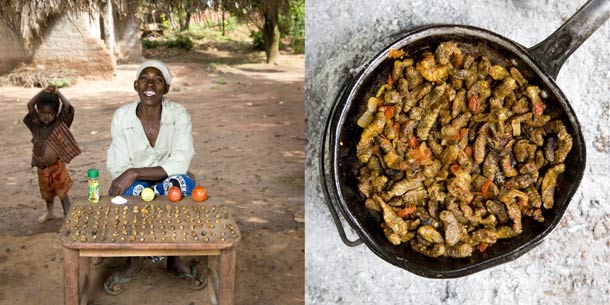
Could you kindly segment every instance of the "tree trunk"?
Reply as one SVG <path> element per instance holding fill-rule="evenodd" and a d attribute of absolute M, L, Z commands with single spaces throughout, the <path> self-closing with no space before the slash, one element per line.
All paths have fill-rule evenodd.
<path fill-rule="evenodd" d="M 184 23 L 184 29 L 183 27 L 182 31 L 188 31 L 190 25 L 191 15 L 191 11 L 189 8 L 186 13 L 186 15 Z"/>
<path fill-rule="evenodd" d="M 113 9 L 111 1 L 106 1 L 102 3 L 100 11 L 102 22 L 102 37 L 107 47 L 114 56 L 118 56 L 118 50 L 117 50 L 115 34 L 114 22 Z"/>
<path fill-rule="evenodd" d="M 140 19 L 134 14 L 128 14 L 120 18 L 115 19 L 117 38 L 117 43 L 119 54 L 117 57 L 118 62 L 123 63 L 138 63 L 143 60 L 142 53 L 142 48 L 140 36 Z M 128 8 L 135 11 L 135 8 Z"/>
<path fill-rule="evenodd" d="M 179 1 L 178 5 L 176 7 L 178 18 L 180 32 L 188 31 L 190 23 L 191 15 L 192 10 L 194 10 L 194 5 L 193 1 L 185 0 L 187 1 Z"/>
<path fill-rule="evenodd" d="M 274 12 L 269 12 L 273 15 L 268 15 L 268 13 L 264 13 L 265 20 L 264 22 L 263 31 L 265 44 L 265 48 L 267 63 L 277 64 L 277 60 L 279 57 L 279 45 L 280 35 L 278 23 L 278 12 L 276 11 Z"/>
<path fill-rule="evenodd" d="M 176 23 L 174 19 L 174 17 L 172 11 L 172 6 L 170 5 L 167 11 L 167 17 L 169 21 L 171 27 L 173 31 L 176 31 Z M 180 27 L 180 22 L 178 20 L 178 31 Z"/>
<path fill-rule="evenodd" d="M 225 12 L 224 7 L 220 8 L 222 9 L 222 35 L 224 38 L 225 34 Z"/>

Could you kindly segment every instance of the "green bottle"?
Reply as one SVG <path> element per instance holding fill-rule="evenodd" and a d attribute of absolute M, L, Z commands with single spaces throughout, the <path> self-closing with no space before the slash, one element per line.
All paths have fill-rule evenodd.
<path fill-rule="evenodd" d="M 99 184 L 98 180 L 99 174 L 98 170 L 94 168 L 88 170 L 87 174 L 88 178 L 88 198 L 89 202 L 94 203 L 98 203 L 100 198 L 99 188 Z"/>

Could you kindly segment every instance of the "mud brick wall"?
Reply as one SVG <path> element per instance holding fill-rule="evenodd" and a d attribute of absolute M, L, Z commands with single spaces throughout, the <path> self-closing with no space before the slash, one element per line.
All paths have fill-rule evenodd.
<path fill-rule="evenodd" d="M 26 58 L 26 52 L 23 48 L 16 36 L 7 28 L 4 25 L 0 24 L 0 75 L 8 72 L 15 67 Z"/>
<path fill-rule="evenodd" d="M 95 23 L 90 23 L 87 15 L 83 14 L 63 15 L 58 21 L 48 28 L 42 43 L 35 53 L 32 61 L 34 65 L 41 66 L 48 68 L 54 68 L 71 69 L 75 71 L 77 75 L 87 78 L 92 78 L 111 79 L 116 71 L 115 61 L 113 56 L 99 36 L 99 30 L 95 27 Z"/>

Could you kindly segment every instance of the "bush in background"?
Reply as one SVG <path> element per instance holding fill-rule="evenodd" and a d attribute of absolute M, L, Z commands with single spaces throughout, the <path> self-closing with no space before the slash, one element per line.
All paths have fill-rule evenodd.
<path fill-rule="evenodd" d="M 157 40 L 155 40 L 147 38 L 143 38 L 142 41 L 142 47 L 145 49 L 153 49 L 157 48 L 160 44 L 161 43 Z"/>
<path fill-rule="evenodd" d="M 190 37 L 187 36 L 182 34 L 177 34 L 173 39 L 169 39 L 166 43 L 167 47 L 179 48 L 182 49 L 186 50 L 190 50 L 193 48 L 194 44 Z"/>
<path fill-rule="evenodd" d="M 263 51 L 265 50 L 264 33 L 259 29 L 255 30 L 257 31 L 252 30 L 249 35 L 252 40 L 252 46 L 254 50 Z"/>

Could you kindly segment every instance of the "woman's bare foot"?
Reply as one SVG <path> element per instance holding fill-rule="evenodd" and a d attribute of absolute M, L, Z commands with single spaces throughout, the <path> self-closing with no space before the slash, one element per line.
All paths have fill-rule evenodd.
<path fill-rule="evenodd" d="M 177 275 L 186 273 L 190 272 L 190 267 L 186 265 L 181 261 L 180 257 L 174 256 L 168 256 L 167 259 L 166 268 L 167 266 L 167 271 L 171 273 L 172 274 Z"/>
<path fill-rule="evenodd" d="M 168 273 L 173 276 L 183 280 L 187 280 L 189 282 L 187 287 L 192 290 L 200 290 L 204 288 L 207 284 L 206 269 L 198 270 L 196 265 L 190 267 L 184 264 L 178 256 L 174 257 L 168 256 L 166 265 Z"/>
<path fill-rule="evenodd" d="M 46 212 L 38 218 L 38 222 L 41 224 L 46 222 L 55 218 L 56 217 L 52 214 L 54 213 L 49 213 L 48 211 Z"/>
<path fill-rule="evenodd" d="M 124 266 L 116 270 L 108 277 L 104 283 L 104 288 L 107 293 L 111 295 L 118 295 L 124 292 L 130 282 L 142 271 L 142 268 L 139 257 L 128 257 Z"/>

